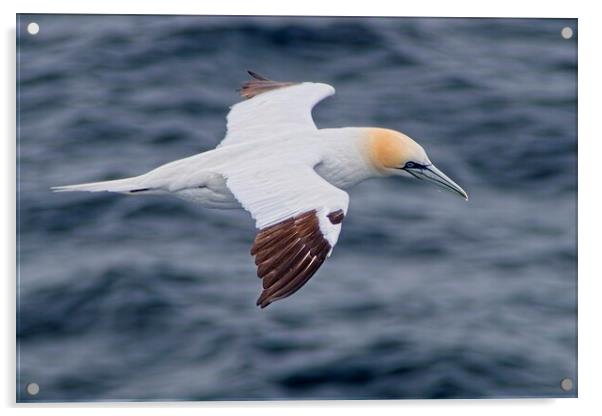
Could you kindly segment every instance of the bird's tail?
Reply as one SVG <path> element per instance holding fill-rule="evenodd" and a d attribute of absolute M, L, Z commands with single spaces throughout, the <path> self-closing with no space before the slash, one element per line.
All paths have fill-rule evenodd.
<path fill-rule="evenodd" d="M 50 188 L 55 192 L 69 192 L 76 191 L 99 192 L 105 191 L 110 192 L 116 192 L 130 194 L 152 191 L 149 187 L 144 186 L 143 181 L 141 176 L 128 178 L 108 181 L 61 186 L 57 186 Z"/>

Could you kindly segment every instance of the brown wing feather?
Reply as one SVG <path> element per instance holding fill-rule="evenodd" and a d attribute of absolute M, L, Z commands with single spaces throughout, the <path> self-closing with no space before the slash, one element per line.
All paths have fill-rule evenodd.
<path fill-rule="evenodd" d="M 302 287 L 316 272 L 326 259 L 331 249 L 330 245 L 321 232 L 316 211 L 312 210 L 263 229 L 258 233 L 250 253 L 255 256 L 258 277 L 263 279 L 263 291 L 257 301 L 257 305 L 264 308 L 274 301 L 290 296 Z M 333 222 L 333 218 L 340 223 L 344 216 L 341 210 L 329 214 L 329 218 Z"/>
<path fill-rule="evenodd" d="M 252 78 L 251 80 L 245 82 L 239 90 L 241 96 L 248 99 L 255 97 L 255 96 L 268 91 L 293 85 L 297 83 L 289 82 L 281 82 L 270 80 L 254 72 L 249 70 L 247 71 Z"/>

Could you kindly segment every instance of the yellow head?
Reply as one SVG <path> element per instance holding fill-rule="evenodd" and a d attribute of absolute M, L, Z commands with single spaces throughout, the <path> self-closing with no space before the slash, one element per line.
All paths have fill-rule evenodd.
<path fill-rule="evenodd" d="M 395 174 L 390 170 L 402 167 L 408 162 L 414 162 L 422 164 L 426 164 L 430 163 L 425 151 L 421 146 L 409 137 L 404 134 L 394 130 L 379 128 L 373 128 L 369 130 L 369 148 L 371 161 L 378 170 L 384 173 Z"/>
<path fill-rule="evenodd" d="M 368 149 L 371 162 L 378 171 L 385 175 L 399 175 L 428 181 L 440 187 L 458 194 L 468 200 L 466 192 L 458 185 L 434 166 L 421 146 L 405 134 L 393 130 L 378 128 L 370 128 L 368 132 Z"/>

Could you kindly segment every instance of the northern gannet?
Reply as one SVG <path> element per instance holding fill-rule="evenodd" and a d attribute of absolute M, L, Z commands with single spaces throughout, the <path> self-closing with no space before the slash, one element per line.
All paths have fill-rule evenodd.
<path fill-rule="evenodd" d="M 428 181 L 468 199 L 466 192 L 432 164 L 423 148 L 407 135 L 390 129 L 353 127 L 318 129 L 312 119 L 311 110 L 317 103 L 335 93 L 335 89 L 328 84 L 308 82 L 275 82 L 248 70 L 252 78 L 243 85 L 239 93 L 248 100 L 233 105 L 227 117 L 227 134 L 215 149 L 168 163 L 139 176 L 109 181 L 53 187 L 53 191 L 108 191 L 132 195 L 171 194 L 208 208 L 244 208 L 255 220 L 258 231 L 251 249 L 263 288 L 256 305 L 264 308 L 274 301 L 287 297 L 299 290 L 315 273 L 332 251 L 338 239 L 348 209 L 349 197 L 344 189 L 371 177 L 402 176 Z"/>

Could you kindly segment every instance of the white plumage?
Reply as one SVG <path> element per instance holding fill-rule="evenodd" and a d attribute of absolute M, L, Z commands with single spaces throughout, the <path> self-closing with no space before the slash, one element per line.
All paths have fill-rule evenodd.
<path fill-rule="evenodd" d="M 311 112 L 314 106 L 323 99 L 335 94 L 335 89 L 329 85 L 318 83 L 305 82 L 300 84 L 272 90 L 258 95 L 252 99 L 235 104 L 227 116 L 227 135 L 218 146 L 246 143 L 255 141 L 280 139 L 283 133 L 289 132 L 298 137 L 304 134 L 313 135 L 317 130 L 312 118 Z"/>
<path fill-rule="evenodd" d="M 321 100 L 335 93 L 334 88 L 326 84 L 306 82 L 299 84 L 274 82 L 251 72 L 253 79 L 243 85 L 242 95 L 249 99 L 233 106 L 227 118 L 227 134 L 216 149 L 166 164 L 140 176 L 112 181 L 54 187 L 54 191 L 108 191 L 134 195 L 157 194 L 171 194 L 209 208 L 243 208 L 251 214 L 259 231 L 252 249 L 264 289 L 257 303 L 263 308 L 276 300 L 289 296 L 303 286 L 331 253 L 338 240 L 343 219 L 347 215 L 349 196 L 343 189 L 370 177 L 397 175 L 425 179 L 467 197 L 462 189 L 433 166 L 423 149 L 407 136 L 392 130 L 365 128 L 317 129 L 311 115 L 312 108 Z"/>

